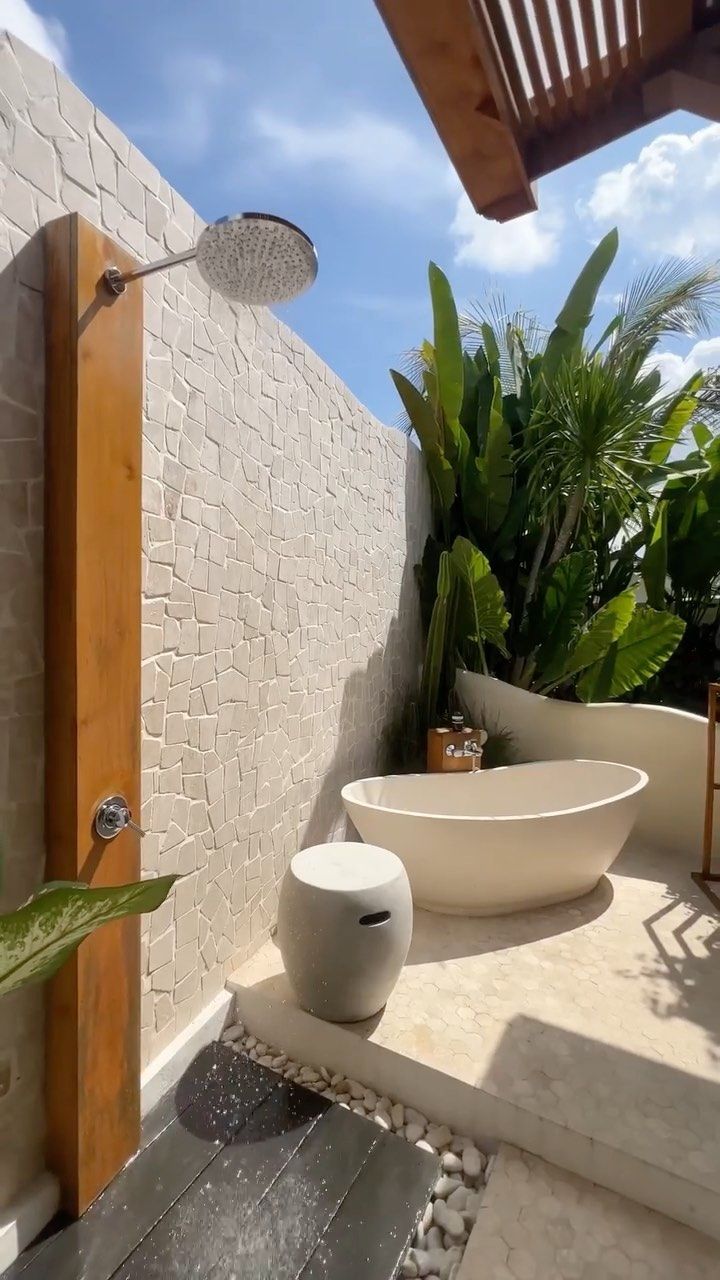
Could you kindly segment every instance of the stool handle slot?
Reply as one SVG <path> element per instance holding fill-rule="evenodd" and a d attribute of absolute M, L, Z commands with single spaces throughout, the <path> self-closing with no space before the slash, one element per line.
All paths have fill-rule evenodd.
<path fill-rule="evenodd" d="M 388 910 L 383 910 L 376 912 L 364 915 L 359 918 L 359 925 L 370 927 L 375 927 L 383 924 L 390 920 L 392 913 Z"/>

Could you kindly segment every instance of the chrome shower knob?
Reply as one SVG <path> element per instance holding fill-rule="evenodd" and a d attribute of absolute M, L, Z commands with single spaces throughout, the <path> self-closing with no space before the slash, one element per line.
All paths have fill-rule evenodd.
<path fill-rule="evenodd" d="M 116 794 L 105 799 L 97 808 L 94 820 L 94 828 L 97 835 L 105 840 L 111 840 L 127 827 L 142 837 L 146 834 L 140 826 L 133 821 L 131 812 L 125 799 L 122 795 Z"/>

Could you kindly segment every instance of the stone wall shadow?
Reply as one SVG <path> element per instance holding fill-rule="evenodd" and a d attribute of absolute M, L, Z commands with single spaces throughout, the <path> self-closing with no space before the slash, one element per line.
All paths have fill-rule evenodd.
<path fill-rule="evenodd" d="M 300 842 L 302 848 L 336 839 L 358 840 L 358 836 L 350 820 L 345 814 L 341 796 L 342 786 L 356 779 L 387 771 L 388 763 L 382 733 L 404 707 L 408 698 L 416 694 L 422 650 L 419 607 L 414 565 L 419 561 L 429 525 L 429 502 L 423 460 L 416 446 L 409 439 L 406 444 L 405 491 L 405 535 L 408 552 L 401 581 L 397 610 L 390 623 L 384 643 L 372 653 L 365 668 L 354 672 L 345 683 L 340 710 L 337 740 L 333 757 L 325 773 Z M 384 723 L 370 723 L 368 713 L 379 688 L 387 692 Z"/>

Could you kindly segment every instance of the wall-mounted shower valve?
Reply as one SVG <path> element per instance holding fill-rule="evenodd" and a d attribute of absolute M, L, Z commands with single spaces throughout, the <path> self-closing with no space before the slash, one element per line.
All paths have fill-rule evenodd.
<path fill-rule="evenodd" d="M 112 839 L 126 828 L 130 828 L 142 837 L 146 834 L 139 825 L 134 822 L 126 800 L 122 795 L 117 794 L 106 798 L 97 808 L 94 821 L 94 828 L 97 835 L 106 840 Z"/>

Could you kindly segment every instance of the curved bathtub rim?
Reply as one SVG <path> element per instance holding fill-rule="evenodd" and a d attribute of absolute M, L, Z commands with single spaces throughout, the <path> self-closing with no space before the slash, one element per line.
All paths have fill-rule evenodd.
<path fill-rule="evenodd" d="M 372 777 L 357 779 L 345 784 L 341 790 L 341 797 L 346 807 L 352 804 L 369 811 L 375 811 L 399 816 L 446 822 L 516 822 L 535 821 L 589 812 L 629 798 L 645 788 L 650 780 L 648 774 L 640 769 L 614 761 L 578 759 L 535 761 L 518 765 L 502 766 L 497 769 L 482 771 L 485 775 L 513 768 L 529 769 L 550 764 L 574 764 L 609 765 L 637 775 L 637 780 L 630 788 L 599 800 L 583 805 L 566 808 L 527 813 L 496 815 L 457 815 L 419 810 L 392 808 L 386 805 L 374 804 L 347 794 L 354 787 L 361 783 L 384 782 L 391 778 L 424 778 L 431 776 L 426 773 L 378 775 Z M 449 774 L 430 775 L 432 776 L 463 777 L 467 775 Z"/>

